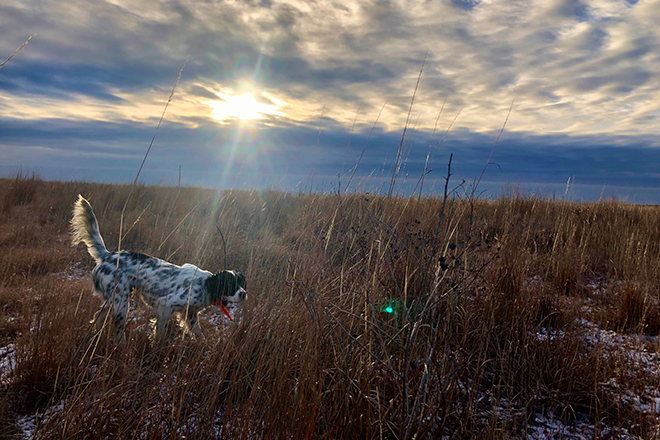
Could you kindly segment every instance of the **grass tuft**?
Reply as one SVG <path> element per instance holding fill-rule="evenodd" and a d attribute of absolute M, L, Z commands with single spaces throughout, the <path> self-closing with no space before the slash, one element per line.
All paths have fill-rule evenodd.
<path fill-rule="evenodd" d="M 41 180 L 37 174 L 33 173 L 30 175 L 27 173 L 19 170 L 14 177 L 10 180 L 8 189 L 5 193 L 2 208 L 2 213 L 8 213 L 13 207 L 26 205 L 32 202 L 36 195 L 39 184 Z"/>

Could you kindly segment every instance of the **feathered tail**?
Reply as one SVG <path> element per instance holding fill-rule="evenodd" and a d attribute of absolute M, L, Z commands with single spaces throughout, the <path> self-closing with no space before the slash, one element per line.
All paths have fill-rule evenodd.
<path fill-rule="evenodd" d="M 72 245 L 78 245 L 81 241 L 85 243 L 91 256 L 98 262 L 104 259 L 109 253 L 105 246 L 102 238 L 100 234 L 97 221 L 91 206 L 88 201 L 79 195 L 78 200 L 74 203 L 73 216 L 70 225 L 71 225 Z"/>

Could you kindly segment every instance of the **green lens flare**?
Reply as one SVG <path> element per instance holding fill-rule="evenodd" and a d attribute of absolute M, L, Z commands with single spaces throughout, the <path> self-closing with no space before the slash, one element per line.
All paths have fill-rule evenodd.
<path fill-rule="evenodd" d="M 388 313 L 394 313 L 394 311 L 393 307 L 389 306 L 385 307 L 384 311 Z"/>

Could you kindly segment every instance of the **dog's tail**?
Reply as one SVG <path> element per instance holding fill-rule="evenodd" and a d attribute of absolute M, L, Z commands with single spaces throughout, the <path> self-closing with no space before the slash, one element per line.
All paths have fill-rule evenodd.
<path fill-rule="evenodd" d="M 85 243 L 91 256 L 98 262 L 104 259 L 109 253 L 105 246 L 102 238 L 100 234 L 97 221 L 91 206 L 88 201 L 80 195 L 74 205 L 73 216 L 70 223 L 71 227 L 72 243 L 73 246 L 78 245 L 81 241 Z"/>

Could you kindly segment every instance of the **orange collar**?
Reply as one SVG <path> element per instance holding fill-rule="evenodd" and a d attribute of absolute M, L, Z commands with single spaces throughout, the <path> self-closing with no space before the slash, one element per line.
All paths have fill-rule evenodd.
<path fill-rule="evenodd" d="M 213 304 L 215 304 L 219 306 L 224 313 L 229 319 L 230 321 L 234 321 L 233 320 L 231 316 L 225 306 L 223 305 L 221 300 L 218 300 L 218 301 Z"/>

